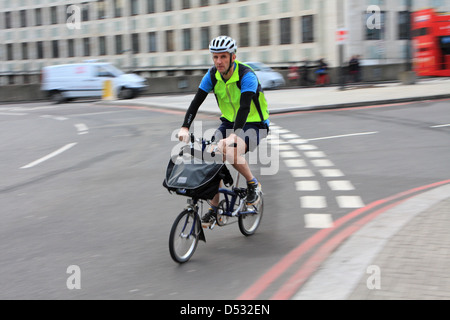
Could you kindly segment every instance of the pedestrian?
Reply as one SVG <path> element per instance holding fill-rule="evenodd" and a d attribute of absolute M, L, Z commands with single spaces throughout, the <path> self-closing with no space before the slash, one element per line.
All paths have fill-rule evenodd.
<path fill-rule="evenodd" d="M 360 69 L 359 56 L 357 55 L 353 55 L 349 62 L 349 71 L 350 79 L 355 83 L 361 82 L 360 81 Z"/>
<path fill-rule="evenodd" d="M 326 84 L 329 84 L 330 82 L 328 74 L 328 65 L 325 61 L 324 58 L 321 58 L 318 62 L 318 68 L 316 71 L 317 76 L 316 85 L 322 86 Z"/>
<path fill-rule="evenodd" d="M 303 61 L 303 64 L 300 71 L 301 77 L 301 84 L 302 86 L 306 86 L 308 87 L 310 85 L 311 81 L 309 77 L 310 61 L 307 59 Z"/>
<path fill-rule="evenodd" d="M 294 65 L 291 65 L 289 68 L 288 79 L 291 85 L 294 84 L 294 85 L 298 85 L 299 75 L 298 68 L 299 70 L 298 66 Z"/>

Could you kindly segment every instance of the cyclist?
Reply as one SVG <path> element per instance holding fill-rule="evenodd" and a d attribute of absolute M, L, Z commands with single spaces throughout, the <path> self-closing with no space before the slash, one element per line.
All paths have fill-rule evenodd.
<path fill-rule="evenodd" d="M 186 113 L 183 124 L 178 134 L 179 141 L 189 142 L 189 129 L 196 115 L 199 108 L 206 98 L 209 92 L 213 91 L 222 114 L 220 118 L 221 124 L 217 130 L 215 135 L 219 150 L 223 153 L 224 157 L 247 181 L 247 205 L 258 204 L 261 185 L 252 173 L 246 160 L 244 154 L 255 149 L 261 140 L 267 136 L 269 125 L 269 114 L 265 97 L 256 75 L 250 67 L 236 60 L 237 45 L 234 39 L 227 36 L 219 36 L 211 41 L 209 47 L 214 64 L 203 77 L 198 90 Z M 214 214 L 219 202 L 219 193 L 211 201 L 211 207 L 202 220 L 204 226 L 212 223 Z"/>

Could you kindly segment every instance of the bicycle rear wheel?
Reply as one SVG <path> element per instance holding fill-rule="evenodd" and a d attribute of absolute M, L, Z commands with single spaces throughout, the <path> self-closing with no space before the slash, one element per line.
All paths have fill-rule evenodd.
<path fill-rule="evenodd" d="M 177 217 L 174 222 L 170 232 L 169 247 L 170 254 L 173 260 L 178 263 L 185 263 L 193 256 L 199 241 L 199 221 L 196 213 L 191 210 L 184 210 Z"/>
<path fill-rule="evenodd" d="M 243 209 L 243 211 L 254 211 L 254 213 L 250 213 L 239 215 L 238 223 L 241 233 L 246 236 L 249 236 L 254 234 L 259 226 L 262 218 L 264 205 L 263 202 L 263 197 L 261 192 L 259 202 L 255 205 L 250 205 Z"/>

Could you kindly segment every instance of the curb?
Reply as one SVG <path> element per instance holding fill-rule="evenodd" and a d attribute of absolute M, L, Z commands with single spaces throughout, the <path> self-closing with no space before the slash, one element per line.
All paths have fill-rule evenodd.
<path fill-rule="evenodd" d="M 270 109 L 270 114 L 281 114 L 295 112 L 317 110 L 326 110 L 337 109 L 352 108 L 366 106 L 384 105 L 406 103 L 422 101 L 450 99 L 450 94 L 440 94 L 442 95 L 437 95 L 416 97 L 402 98 L 365 101 L 346 103 L 341 103 L 329 105 L 303 106 L 278 108 Z M 138 102 L 126 100 L 117 100 L 113 101 L 101 101 L 94 103 L 101 105 L 124 106 L 128 106 L 143 107 L 164 109 L 171 110 L 186 111 L 186 107 L 181 107 L 173 106 L 169 107 L 161 104 L 153 103 Z M 201 107 L 198 112 L 203 114 L 214 115 L 220 115 L 221 113 L 217 111 L 201 110 Z"/>
<path fill-rule="evenodd" d="M 359 283 L 365 282 L 368 278 L 367 269 L 393 236 L 399 232 L 406 224 L 422 213 L 439 203 L 449 198 L 450 190 L 450 181 L 442 181 L 441 185 L 407 199 L 383 212 L 377 217 L 366 224 L 348 239 L 322 264 L 319 269 L 291 299 L 296 300 L 321 300 L 325 299 L 338 300 L 345 300 L 349 298 Z"/>

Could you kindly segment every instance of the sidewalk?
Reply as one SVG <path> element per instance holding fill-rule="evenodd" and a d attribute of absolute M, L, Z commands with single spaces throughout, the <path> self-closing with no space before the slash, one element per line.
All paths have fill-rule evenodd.
<path fill-rule="evenodd" d="M 450 231 L 450 182 L 419 194 L 379 215 L 356 232 L 334 251 L 292 299 L 327 300 L 378 300 L 387 299 L 406 300 L 410 299 L 419 300 L 450 300 Z M 363 106 L 450 98 L 450 78 L 420 80 L 414 85 L 404 85 L 397 83 L 351 86 L 342 91 L 337 87 L 304 88 L 266 91 L 269 109 L 272 114 L 306 110 Z M 98 103 L 112 105 L 145 106 L 185 111 L 194 95 L 167 95 L 117 101 L 103 101 Z M 209 96 L 198 112 L 220 114 L 213 94 Z M 369 283 L 371 274 L 368 270 L 369 265 L 379 269 L 379 287 L 371 288 Z"/>
<path fill-rule="evenodd" d="M 450 274 L 447 269 L 450 264 L 450 195 L 450 183 L 430 191 L 420 194 L 385 212 L 364 226 L 341 245 L 306 283 L 292 299 L 296 300 L 450 300 Z M 378 288 L 372 276 L 376 270 L 379 274 Z M 378 269 L 367 269 L 373 267 Z"/>
<path fill-rule="evenodd" d="M 355 86 L 347 86 L 345 90 L 340 90 L 337 86 L 323 87 L 301 88 L 277 90 L 266 90 L 265 93 L 269 106 L 269 111 L 272 114 L 315 109 L 351 107 L 384 104 L 433 99 L 439 99 L 450 98 L 450 78 L 437 78 L 435 79 L 426 79 L 418 81 L 415 85 L 403 85 L 399 83 L 367 84 L 363 84 Z M 195 94 L 185 94 L 183 95 L 168 95 L 146 96 L 130 100 L 100 101 L 99 104 L 137 106 L 144 106 L 186 111 Z M 202 105 L 199 112 L 221 115 L 220 114 L 214 95 L 210 94 Z"/>

